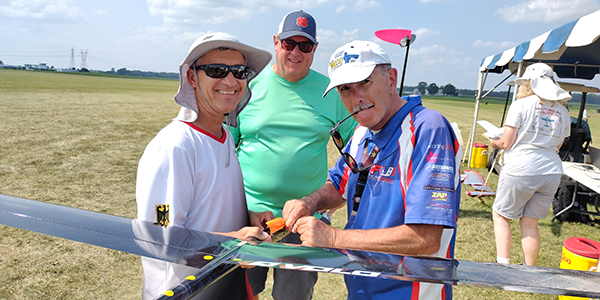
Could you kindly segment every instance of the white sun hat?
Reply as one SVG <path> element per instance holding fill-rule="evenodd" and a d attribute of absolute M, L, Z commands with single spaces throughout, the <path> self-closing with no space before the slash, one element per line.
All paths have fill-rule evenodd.
<path fill-rule="evenodd" d="M 530 80 L 531 89 L 537 96 L 543 99 L 553 101 L 567 101 L 571 99 L 571 95 L 560 87 L 555 81 L 553 75 L 553 71 L 551 67 L 544 63 L 536 63 L 527 67 L 523 75 L 519 78 L 515 80 L 515 83 L 521 85 L 526 80 Z"/>
<path fill-rule="evenodd" d="M 340 85 L 359 82 L 364 80 L 370 76 L 377 65 L 382 64 L 392 64 L 388 56 L 378 44 L 370 41 L 353 41 L 338 48 L 331 56 L 328 71 L 330 82 L 323 96 L 323 97 L 332 89 Z"/>
<path fill-rule="evenodd" d="M 254 74 L 248 77 L 248 82 L 245 93 L 235 110 L 229 113 L 227 122 L 232 126 L 237 126 L 237 116 L 241 110 L 245 107 L 251 96 L 249 85 L 250 80 L 264 68 L 270 62 L 272 55 L 268 52 L 242 43 L 229 34 L 218 32 L 204 35 L 197 39 L 191 46 L 186 57 L 179 68 L 180 87 L 175 97 L 175 102 L 182 106 L 178 116 L 174 119 L 189 122 L 193 122 L 197 119 L 198 113 L 198 109 L 194 89 L 189 83 L 187 79 L 187 71 L 201 56 L 210 51 L 222 47 L 232 49 L 242 53 L 248 66 Z"/>

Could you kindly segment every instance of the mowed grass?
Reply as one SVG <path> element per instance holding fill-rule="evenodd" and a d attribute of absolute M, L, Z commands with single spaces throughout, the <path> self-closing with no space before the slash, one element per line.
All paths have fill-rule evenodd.
<path fill-rule="evenodd" d="M 0 193 L 131 218 L 135 218 L 135 179 L 138 161 L 147 143 L 177 114 L 179 107 L 173 100 L 179 82 L 175 80 L 113 78 L 54 73 L 19 71 L 0 69 Z M 142 270 L 139 257 L 132 255 L 4 226 L 0 227 L 0 299 L 139 299 L 142 282 Z M 491 212 L 493 197 L 475 198 L 467 197 L 463 187 L 456 251 L 456 259 L 491 262 L 496 257 Z M 542 247 L 538 266 L 559 267 L 563 242 L 567 237 L 578 236 L 599 240 L 598 226 L 572 223 L 551 223 L 549 217 L 540 221 Z M 443 113 L 450 121 L 459 123 L 464 141 L 467 142 L 474 111 L 474 102 L 453 101 L 427 98 L 424 104 Z M 513 292 L 460 286 L 454 288 L 455 299 L 556 299 L 556 296 Z M 337 275 L 320 274 L 313 299 L 345 299 L 346 293 L 342 277 Z M 480 117 L 498 125 L 502 116 L 502 104 L 481 105 Z M 518 224 L 514 221 L 512 262 L 522 262 Z M 600 139 L 600 115 L 592 112 L 589 121 L 595 141 Z M 345 222 L 345 208 L 334 214 L 334 227 L 342 228 Z M 337 150 L 330 146 L 329 164 L 337 158 Z M 486 142 L 479 127 L 475 141 Z M 497 177 L 494 173 L 489 181 L 492 188 L 496 188 Z M 269 288 L 261 294 L 261 299 L 271 299 Z M 484 177 L 488 171 L 479 169 Z"/>

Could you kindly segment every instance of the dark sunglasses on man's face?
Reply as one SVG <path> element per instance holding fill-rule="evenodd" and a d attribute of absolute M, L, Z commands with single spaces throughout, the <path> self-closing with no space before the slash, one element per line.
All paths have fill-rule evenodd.
<path fill-rule="evenodd" d="M 202 70 L 206 73 L 206 75 L 212 78 L 225 78 L 231 72 L 236 79 L 246 79 L 250 73 L 250 69 L 244 65 L 235 65 L 231 66 L 223 64 L 208 64 L 196 66 L 197 69 Z"/>
<path fill-rule="evenodd" d="M 342 123 L 350 118 L 356 114 L 361 111 L 358 111 L 353 113 L 339 122 L 330 130 L 330 134 L 334 143 L 346 165 L 348 165 L 353 173 L 356 174 L 369 169 L 374 163 L 367 166 L 363 166 L 359 168 L 357 163 L 355 159 L 348 153 L 342 151 L 345 145 L 343 140 L 340 134 L 337 130 Z M 391 153 L 387 156 L 375 163 L 379 163 L 385 160 L 395 153 L 399 149 L 397 149 Z"/>
<path fill-rule="evenodd" d="M 314 43 L 310 42 L 297 42 L 293 40 L 289 39 L 279 39 L 280 42 L 283 49 L 287 51 L 292 51 L 296 46 L 297 45 L 300 51 L 304 53 L 310 53 L 313 49 L 315 45 Z"/>

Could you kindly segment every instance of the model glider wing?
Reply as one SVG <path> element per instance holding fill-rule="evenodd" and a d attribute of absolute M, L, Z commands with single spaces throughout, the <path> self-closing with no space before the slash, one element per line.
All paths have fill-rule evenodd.
<path fill-rule="evenodd" d="M 215 277 L 211 267 L 246 265 L 291 269 L 302 271 L 323 272 L 399 280 L 415 281 L 494 288 L 518 291 L 595 298 L 600 298 L 600 273 L 514 265 L 506 265 L 425 257 L 413 257 L 363 251 L 316 248 L 273 243 L 258 243 L 244 242 L 224 236 L 171 226 L 165 227 L 155 225 L 149 222 L 129 219 L 4 195 L 0 195 L 0 224 L 139 255 L 186 265 L 202 269 Z M 164 297 L 176 297 L 168 299 L 181 299 L 174 295 Z M 218 271 L 223 274 L 225 268 Z M 201 290 L 203 285 L 195 287 Z"/>

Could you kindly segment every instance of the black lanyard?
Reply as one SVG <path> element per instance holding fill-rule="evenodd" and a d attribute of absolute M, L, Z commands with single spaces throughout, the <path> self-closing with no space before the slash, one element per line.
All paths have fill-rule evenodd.
<path fill-rule="evenodd" d="M 350 223 L 354 223 L 360 203 L 365 186 L 368 179 L 368 175 L 370 171 L 370 167 L 359 173 L 359 176 L 356 183 L 354 196 L 352 197 L 353 205 L 352 211 L 349 220 Z M 368 139 L 365 146 L 364 145 L 363 155 L 361 159 L 361 166 L 368 166 L 372 164 L 379 150 L 376 144 L 369 154 L 368 151 Z"/>

